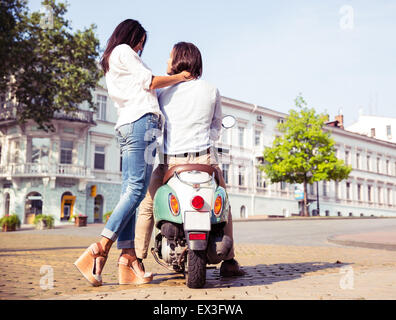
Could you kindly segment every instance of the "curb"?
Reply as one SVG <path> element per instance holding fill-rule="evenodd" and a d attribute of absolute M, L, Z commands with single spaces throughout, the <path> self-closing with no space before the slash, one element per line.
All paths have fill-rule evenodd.
<path fill-rule="evenodd" d="M 341 240 L 337 239 L 337 236 L 332 236 L 327 238 L 327 240 L 331 243 L 333 243 L 345 246 L 360 247 L 374 249 L 396 251 L 396 244 L 375 243 L 371 242 L 367 242 L 348 240 Z"/>
<path fill-rule="evenodd" d="M 317 220 L 359 220 L 378 219 L 396 219 L 396 217 L 301 217 L 295 218 L 291 217 L 281 218 L 254 218 L 254 216 L 251 218 L 233 218 L 232 222 L 247 222 L 268 221 L 296 221 Z"/>

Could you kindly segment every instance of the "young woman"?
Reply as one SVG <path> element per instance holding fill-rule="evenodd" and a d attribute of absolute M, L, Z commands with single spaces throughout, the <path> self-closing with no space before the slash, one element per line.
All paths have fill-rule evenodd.
<path fill-rule="evenodd" d="M 137 20 L 127 19 L 119 24 L 114 31 L 109 40 L 101 61 L 101 65 L 105 73 L 108 94 L 118 109 L 118 119 L 115 129 L 122 153 L 122 190 L 120 199 L 105 227 L 101 234 L 101 240 L 90 245 L 86 251 L 78 258 L 74 264 L 87 280 L 94 286 L 100 286 L 102 282 L 101 273 L 107 259 L 108 253 L 113 243 L 117 239 L 117 247 L 122 250 L 118 261 L 119 269 L 119 284 L 132 284 L 146 283 L 152 280 L 152 274 L 145 273 L 142 267 L 137 260 L 134 247 L 135 219 L 135 211 L 145 196 L 153 169 L 153 165 L 145 162 L 145 151 L 149 145 L 155 142 L 156 136 L 146 132 L 158 132 L 162 122 L 162 114 L 159 107 L 155 89 L 172 85 L 189 80 L 190 73 L 185 71 L 171 76 L 153 76 L 151 71 L 142 61 L 140 57 L 146 43 L 147 35 L 145 30 Z"/>

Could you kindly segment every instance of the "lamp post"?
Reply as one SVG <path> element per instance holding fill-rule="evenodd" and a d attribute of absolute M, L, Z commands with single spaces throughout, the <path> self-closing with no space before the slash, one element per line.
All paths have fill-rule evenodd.
<path fill-rule="evenodd" d="M 317 190 L 317 215 L 320 215 L 320 211 L 319 200 L 319 181 L 316 182 Z"/>

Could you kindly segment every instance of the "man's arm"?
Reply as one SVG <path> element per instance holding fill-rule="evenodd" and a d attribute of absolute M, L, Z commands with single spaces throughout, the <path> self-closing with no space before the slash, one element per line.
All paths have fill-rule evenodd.
<path fill-rule="evenodd" d="M 216 89 L 215 109 L 214 112 L 211 125 L 210 128 L 210 139 L 213 141 L 217 141 L 220 137 L 220 135 L 222 127 L 222 116 L 223 118 L 221 103 L 221 97 L 218 89 Z"/>

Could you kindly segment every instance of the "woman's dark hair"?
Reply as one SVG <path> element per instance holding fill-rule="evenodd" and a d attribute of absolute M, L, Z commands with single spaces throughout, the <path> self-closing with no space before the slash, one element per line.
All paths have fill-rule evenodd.
<path fill-rule="evenodd" d="M 194 44 L 185 42 L 180 42 L 175 44 L 173 48 L 173 53 L 171 71 L 170 75 L 177 74 L 183 71 L 189 71 L 193 77 L 197 79 L 202 76 L 202 59 L 201 54 L 198 48 Z"/>
<path fill-rule="evenodd" d="M 138 21 L 131 19 L 127 19 L 118 25 L 109 39 L 107 45 L 107 47 L 101 59 L 100 63 L 105 73 L 109 70 L 109 58 L 112 52 L 115 47 L 121 44 L 125 44 L 129 45 L 132 49 L 138 45 L 140 41 L 144 38 L 142 47 L 144 48 L 146 41 L 147 37 L 147 33 L 145 29 L 141 25 Z"/>

